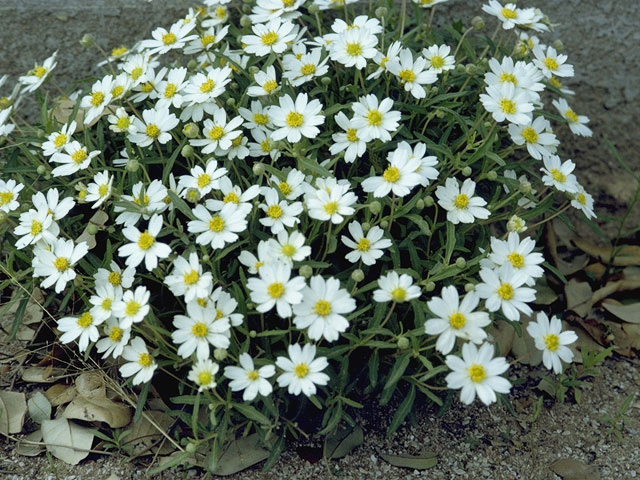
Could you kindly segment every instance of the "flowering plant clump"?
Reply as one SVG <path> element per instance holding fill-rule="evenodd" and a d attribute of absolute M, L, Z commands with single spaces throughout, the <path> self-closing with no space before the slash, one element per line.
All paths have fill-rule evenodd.
<path fill-rule="evenodd" d="M 350 2 L 258 0 L 235 7 L 225 1 L 207 0 L 203 6 L 131 48 L 116 47 L 100 66 L 102 74 L 81 90 L 53 101 L 55 54 L 22 77 L 11 95 L 0 99 L 0 134 L 3 138 L 0 190 L 4 285 L 23 284 L 18 296 L 42 287 L 61 343 L 72 343 L 131 387 L 155 385 L 186 419 L 180 439 L 198 445 L 213 442 L 212 465 L 228 441 L 254 431 L 268 443 L 307 428 L 330 434 L 369 398 L 386 404 L 396 395 L 402 402 L 390 426 L 392 432 L 403 422 L 418 394 L 441 406 L 440 389 L 460 390 L 460 401 L 491 403 L 511 390 L 507 361 L 495 352 L 491 332 L 496 322 L 507 322 L 521 334 L 532 336 L 548 367 L 558 373 L 572 360 L 573 332 L 561 332 L 561 322 L 540 312 L 525 330 L 518 324 L 533 313 L 535 284 L 547 265 L 537 245 L 541 224 L 573 207 L 593 217 L 593 200 L 578 182 L 573 161 L 562 158 L 554 128 L 569 128 L 577 135 L 590 135 L 587 118 L 572 111 L 560 80 L 574 74 L 566 56 L 537 37 L 550 29 L 540 10 L 491 1 L 481 9 L 500 21 L 494 35 L 483 34 L 484 20 L 477 16 L 470 26 L 433 27 L 434 6 L 446 0 L 420 1 L 391 8 Z M 20 99 L 34 91 L 43 104 L 41 126 L 24 125 L 19 114 Z M 208 406 L 208 415 L 198 417 L 199 407 Z"/>

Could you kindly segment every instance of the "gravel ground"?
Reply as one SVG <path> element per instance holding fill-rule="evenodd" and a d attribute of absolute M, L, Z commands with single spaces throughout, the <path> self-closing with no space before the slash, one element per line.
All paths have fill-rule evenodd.
<path fill-rule="evenodd" d="M 518 417 L 512 416 L 505 408 L 497 405 L 487 408 L 477 404 L 465 408 L 456 399 L 451 409 L 440 419 L 430 407 L 417 408 L 415 424 L 403 427 L 392 439 L 386 440 L 384 433 L 393 412 L 388 408 L 368 408 L 365 415 L 358 418 L 365 431 L 365 442 L 346 457 L 336 461 L 308 462 L 310 448 L 319 445 L 311 443 L 291 445 L 271 472 L 262 473 L 259 466 L 226 478 L 231 480 L 250 479 L 262 480 L 353 479 L 383 478 L 387 480 L 434 479 L 552 480 L 561 478 L 549 470 L 549 465 L 559 458 L 571 458 L 594 466 L 602 479 L 627 480 L 640 477 L 640 397 L 628 413 L 630 418 L 621 431 L 624 440 L 619 442 L 601 417 L 605 414 L 616 415 L 626 396 L 640 393 L 640 367 L 623 359 L 609 360 L 601 367 L 602 375 L 586 388 L 581 406 L 571 402 L 558 404 L 545 399 L 543 408 L 535 421 L 531 421 L 538 393 L 532 387 L 543 372 L 539 369 L 520 371 L 531 378 L 526 384 L 515 389 L 511 398 Z M 74 468 L 55 459 L 43 456 L 31 458 L 18 456 L 14 451 L 15 445 L 5 441 L 0 451 L 0 477 L 4 480 L 129 480 L 146 478 L 147 465 L 130 463 L 124 458 L 91 456 Z M 391 466 L 380 457 L 379 452 L 414 455 L 425 449 L 438 453 L 438 464 L 429 470 L 419 471 Z M 197 469 L 175 469 L 153 477 L 162 480 L 213 478 Z M 574 480 L 588 480 L 577 476 Z"/>

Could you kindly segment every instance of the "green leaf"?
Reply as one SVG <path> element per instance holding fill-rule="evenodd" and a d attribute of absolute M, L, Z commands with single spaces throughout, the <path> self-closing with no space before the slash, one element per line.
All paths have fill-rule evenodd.
<path fill-rule="evenodd" d="M 387 437 L 392 436 L 398 429 L 404 421 L 408 414 L 410 413 L 414 403 L 416 395 L 416 390 L 414 385 L 412 385 L 408 394 L 401 403 L 395 413 L 393 417 L 390 425 L 387 431 Z"/>
<path fill-rule="evenodd" d="M 397 384 L 404 374 L 411 360 L 411 353 L 406 353 L 396 359 L 396 360 L 390 372 L 386 383 L 383 389 L 383 395 L 380 402 L 381 405 L 385 405 L 390 399 Z"/>
<path fill-rule="evenodd" d="M 340 428 L 333 434 L 327 437 L 324 447 L 324 458 L 333 459 L 343 458 L 353 450 L 364 443 L 364 433 L 362 429 L 358 424 L 353 428 Z"/>
<path fill-rule="evenodd" d="M 250 405 L 243 403 L 233 403 L 232 407 L 239 412 L 248 419 L 255 421 L 264 425 L 270 425 L 271 421 L 266 416 Z"/>
<path fill-rule="evenodd" d="M 404 455 L 395 455 L 378 452 L 381 458 L 391 465 L 399 467 L 421 470 L 432 468 L 437 464 L 437 455 L 433 452 L 424 452 L 418 456 Z"/>
<path fill-rule="evenodd" d="M 196 218 L 191 210 L 185 201 L 179 197 L 171 190 L 167 190 L 168 196 L 170 197 L 171 201 L 177 209 L 181 212 L 188 218 L 193 221 Z"/>

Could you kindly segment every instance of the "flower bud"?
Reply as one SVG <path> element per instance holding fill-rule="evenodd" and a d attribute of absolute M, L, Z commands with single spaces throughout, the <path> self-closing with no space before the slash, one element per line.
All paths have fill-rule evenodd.
<path fill-rule="evenodd" d="M 361 282 L 364 278 L 365 277 L 364 273 L 361 269 L 357 269 L 353 271 L 351 275 L 352 280 L 356 282 L 356 283 Z"/>
<path fill-rule="evenodd" d="M 399 336 L 396 343 L 399 350 L 404 350 L 410 347 L 410 341 L 407 337 L 401 336 Z"/>
<path fill-rule="evenodd" d="M 313 270 L 311 266 L 308 265 L 304 265 L 300 267 L 299 272 L 302 277 L 306 278 L 310 278 L 313 274 Z"/>
<path fill-rule="evenodd" d="M 196 60 L 192 59 L 187 63 L 187 69 L 189 70 L 193 70 L 197 68 L 198 64 L 198 63 Z"/>
<path fill-rule="evenodd" d="M 217 361 L 221 362 L 225 360 L 226 359 L 228 354 L 227 353 L 226 349 L 219 348 L 215 348 L 217 349 L 214 349 L 214 357 Z"/>
<path fill-rule="evenodd" d="M 467 293 L 472 291 L 475 289 L 475 285 L 472 283 L 466 283 L 464 287 L 465 292 L 467 292 Z"/>
<path fill-rule="evenodd" d="M 472 24 L 473 28 L 479 31 L 483 30 L 485 27 L 485 22 L 483 18 L 479 16 L 475 16 L 471 21 L 471 26 Z"/>
<path fill-rule="evenodd" d="M 195 204 L 196 203 L 201 199 L 201 195 L 199 191 L 195 188 L 189 188 L 186 193 L 186 197 L 185 195 L 186 200 L 190 202 Z"/>
<path fill-rule="evenodd" d="M 319 6 L 314 3 L 312 3 L 308 8 L 308 12 L 313 15 L 317 14 L 320 11 Z"/>
<path fill-rule="evenodd" d="M 181 151 L 181 155 L 186 158 L 190 158 L 194 156 L 195 152 L 194 148 L 191 145 L 187 144 L 183 146 Z"/>
<path fill-rule="evenodd" d="M 455 262 L 456 267 L 460 269 L 464 269 L 466 265 L 466 261 L 464 258 L 460 257 L 458 257 Z"/>
<path fill-rule="evenodd" d="M 7 212 L 4 211 L 0 211 L 0 225 L 3 225 L 7 221 L 9 217 Z"/>
<path fill-rule="evenodd" d="M 245 3 L 242 7 L 242 12 L 245 14 L 250 14 L 252 10 L 251 6 L 246 4 Z"/>
<path fill-rule="evenodd" d="M 441 119 L 445 117 L 446 116 L 446 112 L 444 110 L 438 109 L 435 112 L 435 117 L 439 119 Z"/>
<path fill-rule="evenodd" d="M 439 90 L 438 86 L 435 86 L 435 85 L 431 87 L 430 92 L 432 95 L 436 95 L 439 91 Z"/>
<path fill-rule="evenodd" d="M 380 202 L 376 200 L 373 200 L 369 205 L 369 209 L 372 214 L 376 215 L 380 213 L 382 207 Z"/>
<path fill-rule="evenodd" d="M 562 41 L 560 39 L 556 39 L 553 43 L 552 45 L 555 50 L 559 53 L 563 51 L 564 50 L 564 46 Z"/>
<path fill-rule="evenodd" d="M 92 47 L 94 44 L 94 39 L 92 35 L 88 34 L 84 34 L 80 40 L 79 42 L 83 47 L 88 48 Z"/>
<path fill-rule="evenodd" d="M 424 198 L 424 205 L 428 208 L 433 207 L 435 203 L 435 202 L 432 196 L 429 195 Z"/>
<path fill-rule="evenodd" d="M 36 170 L 38 175 L 43 175 L 47 172 L 47 168 L 43 165 L 39 165 Z"/>
<path fill-rule="evenodd" d="M 207 254 L 206 254 L 202 256 L 202 262 L 205 263 L 210 261 L 210 256 Z"/>
<path fill-rule="evenodd" d="M 455 68 L 455 71 L 459 73 L 464 73 L 465 71 L 465 66 L 461 64 L 457 64 Z"/>
<path fill-rule="evenodd" d="M 530 182 L 526 180 L 525 181 L 521 181 L 519 188 L 520 191 L 525 194 L 529 194 L 531 192 L 532 188 L 532 186 Z"/>
<path fill-rule="evenodd" d="M 229 97 L 226 101 L 226 106 L 230 108 L 234 108 L 236 105 L 236 99 L 232 97 Z"/>
<path fill-rule="evenodd" d="M 182 131 L 185 136 L 190 139 L 192 139 L 196 138 L 199 134 L 199 129 L 198 125 L 192 122 L 185 124 Z"/>
<path fill-rule="evenodd" d="M 389 221 L 385 219 L 380 222 L 380 228 L 385 229 L 387 229 L 389 225 Z"/>
<path fill-rule="evenodd" d="M 425 289 L 427 292 L 431 292 L 434 291 L 436 286 L 434 282 L 431 281 L 426 284 Z"/>
<path fill-rule="evenodd" d="M 252 338 L 256 338 L 257 334 L 258 333 L 254 330 L 251 330 L 249 333 L 249 337 Z"/>
<path fill-rule="evenodd" d="M 379 19 L 386 17 L 388 13 L 388 9 L 385 7 L 377 7 L 375 11 L 375 16 Z"/>
<path fill-rule="evenodd" d="M 491 181 L 495 181 L 497 178 L 497 172 L 494 170 L 492 170 L 487 173 L 487 179 Z"/>
<path fill-rule="evenodd" d="M 466 177 L 468 177 L 472 174 L 472 170 L 470 166 L 465 166 L 461 171 L 462 175 Z"/>
<path fill-rule="evenodd" d="M 253 65 L 251 66 L 250 66 L 248 70 L 251 75 L 253 76 L 261 70 L 257 67 L 258 66 Z"/>
<path fill-rule="evenodd" d="M 44 176 L 45 180 L 49 181 L 50 180 L 52 179 L 52 176 L 50 172 L 47 172 Z M 86 195 L 86 192 L 85 193 Z"/>
<path fill-rule="evenodd" d="M 425 207 L 425 203 L 423 199 L 419 199 L 416 203 L 416 206 L 415 206 L 418 211 L 420 211 Z"/>
<path fill-rule="evenodd" d="M 131 159 L 129 160 L 128 160 L 125 166 L 126 171 L 131 172 L 129 173 L 134 173 L 138 171 L 140 167 L 140 162 L 136 159 Z"/>
<path fill-rule="evenodd" d="M 477 72 L 477 68 L 476 65 L 472 64 L 468 64 L 465 68 L 467 74 L 469 75 L 473 75 Z"/>
<path fill-rule="evenodd" d="M 191 454 L 195 453 L 197 448 L 197 444 L 194 442 L 190 441 L 190 443 L 189 441 L 185 447 L 185 450 L 186 452 Z"/>
<path fill-rule="evenodd" d="M 46 132 L 45 131 L 41 129 L 37 129 L 36 134 L 38 138 L 46 138 L 47 136 Z"/>
<path fill-rule="evenodd" d="M 264 164 L 260 163 L 255 163 L 252 168 L 253 173 L 257 176 L 260 176 L 264 174 L 265 172 L 265 168 Z"/>
<path fill-rule="evenodd" d="M 362 229 L 364 233 L 368 232 L 371 228 L 371 226 L 369 222 L 363 222 L 361 225 Z"/>
<path fill-rule="evenodd" d="M 509 220 L 507 224 L 507 231 L 512 232 L 521 233 L 526 230 L 526 221 L 521 218 L 515 215 L 513 215 Z"/>
<path fill-rule="evenodd" d="M 329 77 L 322 77 L 321 80 L 320 79 L 322 85 L 326 87 L 327 86 L 329 86 L 332 82 L 333 80 Z"/>
<path fill-rule="evenodd" d="M 90 235 L 95 235 L 97 234 L 99 230 L 98 226 L 92 223 L 90 223 L 87 227 L 87 233 Z"/>

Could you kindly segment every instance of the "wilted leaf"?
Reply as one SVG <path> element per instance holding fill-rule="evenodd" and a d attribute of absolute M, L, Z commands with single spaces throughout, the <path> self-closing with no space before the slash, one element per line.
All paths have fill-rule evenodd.
<path fill-rule="evenodd" d="M 599 344 L 584 330 L 582 328 L 570 325 L 565 321 L 563 321 L 563 331 L 569 330 L 573 330 L 578 337 L 577 341 L 567 346 L 574 354 L 573 363 L 583 363 L 581 352 L 581 348 L 587 351 L 601 351 L 605 348 Z"/>
<path fill-rule="evenodd" d="M 602 306 L 608 311 L 620 319 L 629 323 L 640 324 L 640 303 L 636 303 L 624 305 L 614 301 L 612 299 L 608 299 L 602 302 Z"/>
<path fill-rule="evenodd" d="M 106 386 L 104 380 L 103 374 L 97 371 L 88 371 L 81 374 L 76 378 L 75 383 L 76 389 L 79 395 L 89 399 L 94 398 L 106 398 Z"/>
<path fill-rule="evenodd" d="M 493 337 L 494 343 L 497 347 L 500 356 L 506 356 L 512 349 L 514 339 L 517 335 L 514 328 L 506 322 L 501 321 L 497 321 L 492 324 L 491 333 Z"/>
<path fill-rule="evenodd" d="M 128 425 L 131 421 L 132 416 L 130 408 L 124 404 L 115 402 L 106 398 L 88 398 L 79 395 L 66 407 L 62 415 L 62 418 L 83 420 L 91 422 L 103 422 L 114 428 L 119 428 Z"/>
<path fill-rule="evenodd" d="M 26 398 L 24 393 L 7 391 L 0 391 L 0 433 L 8 434 L 19 433 L 22 429 L 27 410 Z"/>
<path fill-rule="evenodd" d="M 80 235 L 76 240 L 76 243 L 85 242 L 87 243 L 89 249 L 93 249 L 97 244 L 95 239 L 95 235 L 89 234 L 89 227 L 92 225 L 99 227 L 103 227 L 106 223 L 108 221 L 109 217 L 107 213 L 99 209 L 89 220 L 89 222 L 83 231 Z"/>
<path fill-rule="evenodd" d="M 361 445 L 364 441 L 364 436 L 362 428 L 358 425 L 353 428 L 338 428 L 334 434 L 327 437 L 327 440 L 325 445 L 324 456 L 330 459 L 336 459 L 344 457 L 357 447 Z"/>
<path fill-rule="evenodd" d="M 640 325 L 626 323 L 622 324 L 615 322 L 611 322 L 605 321 L 604 323 L 609 332 L 613 334 L 614 338 L 612 343 L 615 345 L 617 353 L 629 357 L 636 356 L 631 350 L 640 350 Z"/>
<path fill-rule="evenodd" d="M 234 441 L 229 445 L 220 458 L 215 469 L 212 473 L 218 475 L 230 475 L 250 467 L 268 458 L 270 451 L 262 446 L 258 434 L 253 434 Z"/>
<path fill-rule="evenodd" d="M 164 444 L 158 452 L 158 448 L 152 448 L 163 436 L 161 432 L 143 415 L 138 422 L 134 423 L 130 431 L 130 434 L 126 437 L 125 444 L 133 449 L 133 455 L 138 456 L 144 454 L 155 454 L 156 452 L 161 455 L 170 453 L 175 449 L 169 444 Z M 167 431 L 173 423 L 173 419 L 165 413 L 160 411 L 146 411 L 145 414 L 160 428 Z"/>
<path fill-rule="evenodd" d="M 71 385 L 59 384 L 55 384 L 45 391 L 44 395 L 46 396 L 52 406 L 57 406 L 62 405 L 69 402 L 73 400 L 77 394 L 75 386 Z"/>
<path fill-rule="evenodd" d="M 594 278 L 599 280 L 603 277 L 607 270 L 606 266 L 604 264 L 600 263 L 595 263 L 588 265 L 584 270 L 592 274 Z"/>
<path fill-rule="evenodd" d="M 572 310 L 582 317 L 585 317 L 589 312 L 593 304 L 592 302 L 593 292 L 591 288 L 587 282 L 581 282 L 575 279 L 570 279 L 568 283 L 565 286 L 565 291 L 567 302 L 567 309 Z"/>
<path fill-rule="evenodd" d="M 580 238 L 573 238 L 572 242 L 581 250 L 605 264 L 610 263 L 615 266 L 633 266 L 640 265 L 640 246 L 630 245 L 625 245 L 614 249 L 610 246 L 604 247 L 598 246 Z M 612 260 L 612 253 L 616 253 Z"/>
<path fill-rule="evenodd" d="M 64 374 L 63 370 L 58 368 L 54 368 L 51 366 L 46 367 L 29 367 L 24 370 L 22 374 L 22 380 L 31 383 L 54 383 L 58 378 L 60 376 Z"/>
<path fill-rule="evenodd" d="M 437 455 L 433 452 L 426 451 L 417 456 L 386 454 L 387 453 L 378 452 L 381 458 L 390 464 L 395 466 L 420 470 L 428 469 L 434 467 L 437 463 Z"/>
<path fill-rule="evenodd" d="M 94 436 L 89 429 L 75 424 L 64 418 L 59 418 L 52 420 L 44 420 L 41 427 L 43 439 L 47 449 L 52 455 L 69 464 L 75 465 L 88 456 L 93 440 Z"/>
<path fill-rule="evenodd" d="M 42 445 L 35 445 L 32 443 L 42 442 L 42 433 L 40 429 L 38 429 L 19 440 L 16 446 L 16 452 L 20 455 L 32 457 L 36 456 L 43 452 L 46 448 Z"/>
<path fill-rule="evenodd" d="M 594 465 L 587 465 L 578 460 L 572 459 L 559 459 L 548 466 L 552 471 L 561 476 L 565 480 L 600 480 L 600 475 L 598 467 Z"/>
<path fill-rule="evenodd" d="M 59 123 L 64 124 L 68 123 L 75 107 L 75 101 L 68 98 L 59 98 L 57 104 L 53 110 L 53 116 Z M 84 125 L 82 121 L 83 117 L 83 111 L 79 109 L 74 119 L 77 124 L 76 131 L 79 132 L 84 129 Z"/>
<path fill-rule="evenodd" d="M 542 361 L 542 352 L 535 347 L 535 340 L 525 330 L 532 319 L 522 313 L 520 322 L 523 333 L 522 336 L 514 335 L 512 349 L 513 354 L 520 363 L 535 366 L 539 365 Z"/>
<path fill-rule="evenodd" d="M 32 420 L 37 423 L 41 424 L 43 420 L 48 420 L 51 416 L 52 407 L 49 401 L 45 395 L 42 392 L 38 391 L 27 401 L 29 414 Z"/>

